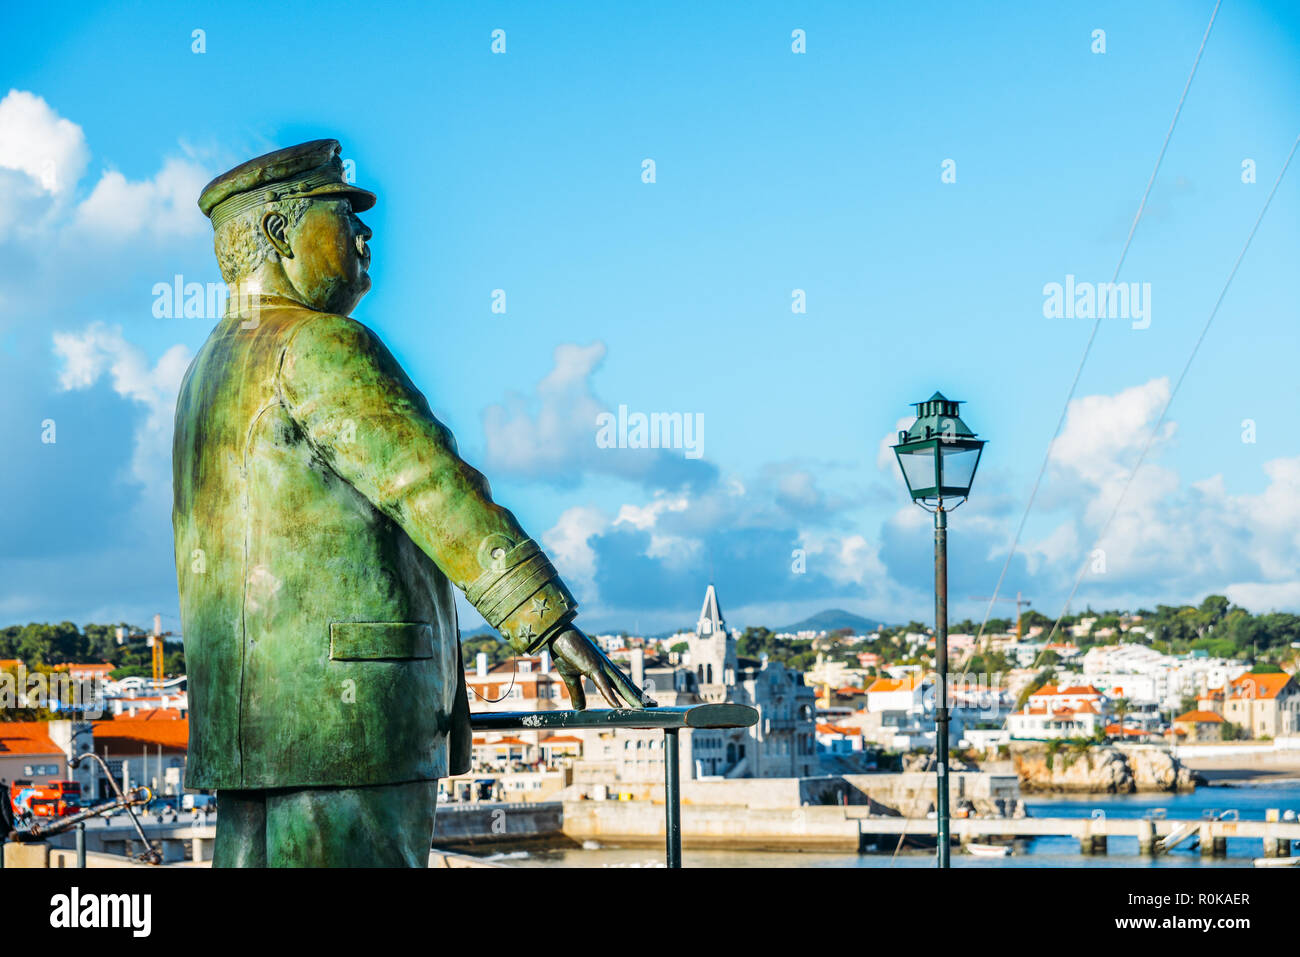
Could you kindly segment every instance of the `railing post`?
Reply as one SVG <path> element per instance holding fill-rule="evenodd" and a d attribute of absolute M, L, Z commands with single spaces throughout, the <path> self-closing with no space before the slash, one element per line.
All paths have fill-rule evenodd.
<path fill-rule="evenodd" d="M 680 776 L 678 728 L 665 728 L 665 783 L 667 868 L 681 868 Z"/>
<path fill-rule="evenodd" d="M 81 869 L 86 869 L 86 836 L 85 832 L 86 826 L 85 821 L 80 821 L 76 827 L 76 851 L 77 867 Z"/>

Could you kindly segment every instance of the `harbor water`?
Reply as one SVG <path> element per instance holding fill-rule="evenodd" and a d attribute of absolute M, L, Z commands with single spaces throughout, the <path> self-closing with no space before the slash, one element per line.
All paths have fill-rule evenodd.
<path fill-rule="evenodd" d="M 1189 793 L 1026 797 L 1029 816 L 1040 818 L 1087 818 L 1099 811 L 1111 818 L 1137 818 L 1162 813 L 1169 820 L 1198 821 L 1234 809 L 1242 820 L 1264 821 L 1269 809 L 1300 814 L 1300 779 L 1234 783 L 1229 786 L 1200 787 Z M 1016 842 L 1012 855 L 1000 858 L 975 857 L 953 848 L 952 867 L 1249 867 L 1264 851 L 1262 839 L 1228 838 L 1226 858 L 1203 858 L 1198 848 L 1183 846 L 1154 858 L 1138 854 L 1137 838 L 1111 837 L 1106 855 L 1081 855 L 1077 839 L 1062 836 L 1035 838 Z M 685 867 L 934 867 L 934 851 L 913 851 L 870 853 L 695 849 L 686 846 L 682 855 Z M 664 867 L 663 847 L 621 847 L 588 842 L 584 847 L 505 849 L 478 855 L 510 866 L 631 867 Z"/>

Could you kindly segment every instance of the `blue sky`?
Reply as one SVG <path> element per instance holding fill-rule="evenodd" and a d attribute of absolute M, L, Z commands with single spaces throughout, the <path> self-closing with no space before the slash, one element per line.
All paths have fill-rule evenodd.
<path fill-rule="evenodd" d="M 1109 280 L 1214 4 L 1183 3 L 1034 4 L 566 5 L 562 11 L 505 3 L 386 6 L 143 3 L 122 7 L 47 4 L 10 10 L 0 44 L 0 376 L 8 459 L 0 477 L 0 621 L 132 619 L 177 612 L 170 539 L 170 419 L 177 381 L 214 321 L 154 316 L 156 282 L 220 280 L 196 193 L 211 176 L 270 149 L 331 135 L 380 202 L 371 212 L 374 287 L 354 315 L 383 335 L 496 495 L 548 549 L 582 601 L 587 626 L 659 630 L 692 621 L 711 570 L 732 624 L 783 624 L 830 605 L 893 621 L 931 616 L 930 532 L 881 447 L 914 402 L 942 389 L 989 443 L 972 500 L 951 518 L 953 614 L 979 617 L 996 579 L 1092 324 L 1042 315 L 1045 283 Z M 1300 128 L 1300 15 L 1293 4 L 1224 3 L 1120 278 L 1152 286 L 1150 328 L 1105 319 L 1004 589 L 1057 614 Z M 1150 458 L 1106 541 L 1106 571 L 1086 576 L 1075 606 L 1150 605 L 1224 592 L 1254 610 L 1300 609 L 1300 443 L 1295 434 L 1300 170 L 1285 178 Z M 702 416 L 704 453 L 597 448 L 594 415 L 616 407 Z M 493 289 L 506 290 L 506 314 L 491 312 Z M 805 290 L 807 313 L 791 312 L 792 290 Z M 792 53 L 792 30 L 805 30 L 807 53 Z M 1242 183 L 1243 160 L 1255 160 L 1258 182 Z M 491 52 L 494 29 L 505 30 L 506 53 Z M 944 160 L 956 162 L 956 183 L 940 181 Z M 56 422 L 57 442 L 40 441 L 45 420 Z M 655 183 L 642 182 L 643 159 L 655 160 Z"/>

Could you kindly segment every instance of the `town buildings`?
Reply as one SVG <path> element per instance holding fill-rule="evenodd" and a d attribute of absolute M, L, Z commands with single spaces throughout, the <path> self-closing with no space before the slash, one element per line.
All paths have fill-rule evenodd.
<path fill-rule="evenodd" d="M 602 642 L 615 660 L 625 665 L 631 677 L 664 707 L 724 702 L 750 705 L 760 713 L 754 727 L 734 729 L 687 729 L 678 733 L 683 777 L 699 779 L 747 777 L 808 777 L 820 772 L 814 711 L 815 691 L 805 683 L 803 674 L 772 660 L 743 658 L 737 655 L 736 634 L 727 628 L 715 587 L 708 585 L 695 630 L 670 640 L 670 645 L 686 643 L 686 651 L 647 659 L 647 642 L 622 636 Z M 454 799 L 465 794 L 510 796 L 512 775 L 528 772 L 556 775 L 542 795 L 570 786 L 590 795 L 663 783 L 665 764 L 662 731 L 612 728 L 576 730 L 557 736 L 542 730 L 478 734 L 474 740 L 474 768 L 469 775 L 447 782 L 445 792 Z M 482 655 L 467 677 L 472 711 L 502 710 L 527 711 L 569 708 L 567 691 L 545 655 L 488 668 Z M 517 798 L 530 799 L 527 789 L 516 786 Z"/>
<path fill-rule="evenodd" d="M 1019 740 L 1045 740 L 1094 736 L 1105 728 L 1110 703 L 1099 690 L 1091 685 L 1062 687 L 1047 685 L 1030 694 L 1022 710 L 1015 712 L 1008 716 L 1007 723 L 1011 738 Z"/>
<path fill-rule="evenodd" d="M 1207 692 L 1198 699 L 1198 709 L 1215 712 L 1253 738 L 1274 738 L 1300 734 L 1300 687 L 1291 675 L 1282 672 L 1257 674 L 1247 673 L 1237 676 L 1229 683 L 1226 700 L 1222 690 Z"/>
<path fill-rule="evenodd" d="M 64 720 L 17 722 L 0 722 L 0 781 L 69 779 L 79 781 L 85 801 L 97 801 L 111 798 L 113 790 L 96 763 L 84 761 L 69 774 L 69 762 L 74 755 L 91 749 L 103 758 L 113 778 L 124 790 L 144 784 L 160 795 L 177 795 L 183 792 L 183 778 L 188 742 L 188 720 L 173 710 L 154 709 L 139 717 L 95 720 Z"/>
<path fill-rule="evenodd" d="M 1216 742 L 1221 740 L 1224 718 L 1218 712 L 1197 709 L 1173 718 L 1172 727 L 1175 736 L 1181 739 L 1181 743 L 1197 743 Z"/>

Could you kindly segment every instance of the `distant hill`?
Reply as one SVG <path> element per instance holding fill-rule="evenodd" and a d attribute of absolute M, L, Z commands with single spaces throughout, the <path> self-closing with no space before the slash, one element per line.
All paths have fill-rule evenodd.
<path fill-rule="evenodd" d="M 873 631 L 883 623 L 875 620 L 863 617 L 841 609 L 828 609 L 817 613 L 799 622 L 772 629 L 774 632 L 829 631 L 845 628 L 852 628 L 857 634 Z"/>
<path fill-rule="evenodd" d="M 882 622 L 860 616 L 842 609 L 828 609 L 817 613 L 797 623 L 769 629 L 774 632 L 831 631 L 843 628 L 850 628 L 859 634 L 874 631 Z M 484 626 L 471 633 L 462 633 L 462 641 L 467 641 L 498 636 L 495 632 Z M 656 639 L 666 639 L 679 632 L 693 630 L 693 624 L 684 623 L 682 627 L 656 634 L 645 636 Z M 619 629 L 607 629 L 612 633 L 616 633 Z"/>

